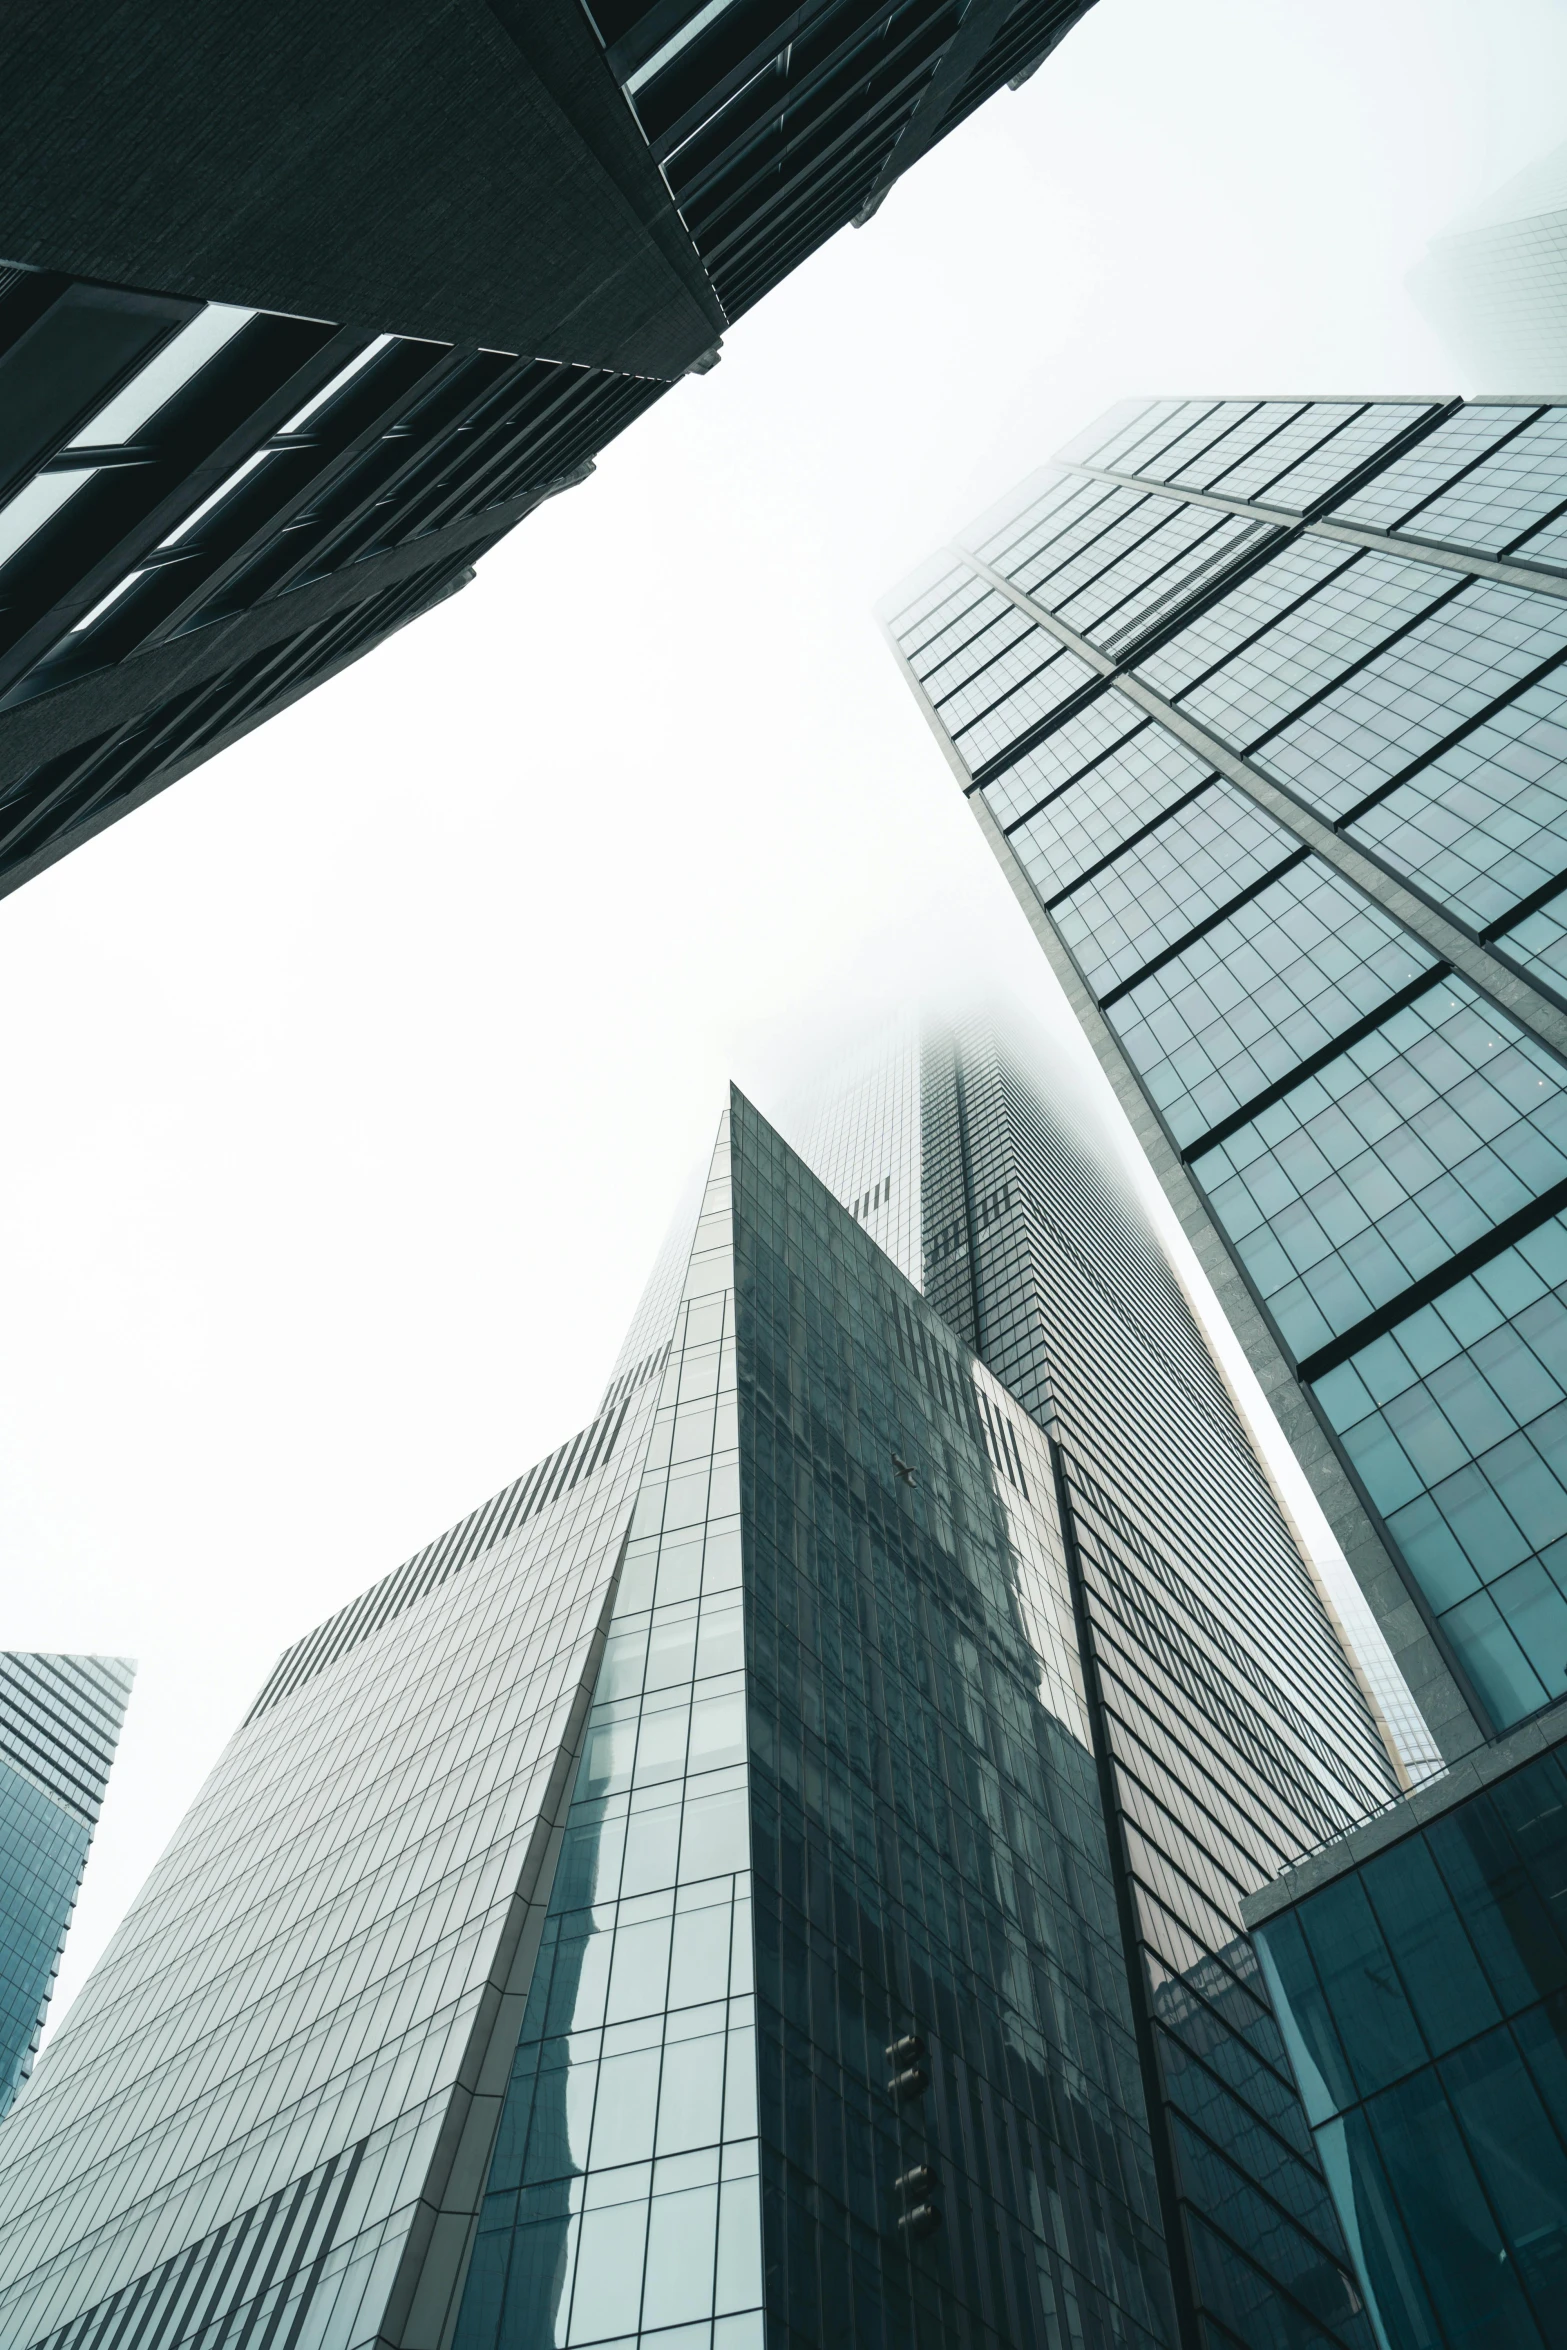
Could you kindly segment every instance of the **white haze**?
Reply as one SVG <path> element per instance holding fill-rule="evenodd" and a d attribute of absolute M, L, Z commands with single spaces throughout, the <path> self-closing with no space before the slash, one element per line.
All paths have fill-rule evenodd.
<path fill-rule="evenodd" d="M 1003 94 L 728 337 L 722 366 L 684 385 L 497 553 L 454 601 L 0 906 L 5 1148 L 0 1157 L 0 1534 L 8 1563 L 4 1645 L 129 1652 L 141 1673 L 55 2006 L 56 2021 L 280 1647 L 519 1471 L 590 1414 L 676 1191 L 733 1073 L 765 1108 L 829 1006 L 846 1021 L 950 967 L 992 969 L 1071 1044 L 1063 1005 L 872 625 L 871 605 L 907 569 L 1111 400 L 1136 391 L 1416 391 L 1464 388 L 1404 291 L 1404 275 L 1445 220 L 1562 135 L 1567 14 L 1539 0 L 1104 0 L 1020 95 Z"/>

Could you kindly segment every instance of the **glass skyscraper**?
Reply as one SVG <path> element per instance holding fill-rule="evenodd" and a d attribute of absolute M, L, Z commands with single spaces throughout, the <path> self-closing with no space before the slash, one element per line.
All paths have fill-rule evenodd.
<path fill-rule="evenodd" d="M 886 607 L 890 635 L 931 724 L 1190 1233 L 1443 1752 L 1459 1755 L 1567 1692 L 1567 731 L 1567 407 L 1546 400 L 1164 400 L 1127 403 L 965 533 Z"/>
<path fill-rule="evenodd" d="M 123 1659 L 37 1652 L 0 1652 L 0 2114 L 30 2071 L 114 1755 L 135 1669 Z"/>
<path fill-rule="evenodd" d="M 1385 1645 L 1362 1610 L 1352 1662 L 1141 1214 L 1055 1108 L 1027 1047 L 982 1024 L 887 1039 L 773 1130 L 738 1093 L 586 1429 L 283 1656 L 0 2133 L 0 2338 L 32 2350 L 346 2350 L 358 2345 L 778 2350 L 809 2345 L 1377 2346 L 1240 1910 L 1289 1860 L 1392 1799 L 1432 1750 Z"/>
<path fill-rule="evenodd" d="M 1241 1901 L 1297 1853 L 1394 1796 L 1398 1785 L 1376 1719 L 1407 1773 L 1430 1769 L 1435 1747 L 1357 1593 L 1322 1593 L 1289 1536 L 1184 1297 L 1141 1214 L 1024 1038 L 989 1016 L 947 1032 L 910 1030 L 796 1123 L 802 1147 L 842 1197 L 898 1243 L 899 1177 L 910 1164 L 919 1178 L 918 1271 L 925 1296 L 1047 1436 L 1113 1881 L 1172 2283 L 1175 2336 L 1183 2342 L 1369 2341 L 1344 2241 L 1302 2129 L 1288 2067 L 1241 1920 Z M 1329 1621 L 1347 1617 L 1359 1687 Z"/>
<path fill-rule="evenodd" d="M 1543 2350 L 1560 2341 L 1567 2285 L 1567 1711 L 1561 1708 L 1491 1744 L 1475 1758 L 1307 1860 L 1245 1905 L 1325 2169 L 1356 2253 L 1385 2350 Z"/>
<path fill-rule="evenodd" d="M 1540 392 L 1561 392 L 1567 384 L 1567 148 L 1566 144 L 1535 160 L 1436 238 L 1410 278 L 1411 289 L 1463 365 L 1470 388 L 1483 392 L 1524 384 Z"/>

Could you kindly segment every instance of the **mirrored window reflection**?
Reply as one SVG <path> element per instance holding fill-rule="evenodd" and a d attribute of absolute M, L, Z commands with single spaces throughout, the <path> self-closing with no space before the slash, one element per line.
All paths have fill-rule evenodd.
<path fill-rule="evenodd" d="M 1437 2343 L 1557 2344 L 1567 2296 L 1567 1771 L 1548 1753 L 1322 1888 L 1259 1929 L 1264 1965 L 1347 2234 L 1358 2246 L 1389 2350 L 1422 2350 Z"/>
<path fill-rule="evenodd" d="M 723 1290 L 689 1297 L 680 1309 L 489 2180 L 456 2337 L 457 2350 L 572 2350 L 657 2339 L 663 2350 L 762 2350 L 755 2030 L 732 1302 Z M 720 1149 L 698 1231 L 689 1291 L 710 1256 L 727 1276 L 727 1155 Z"/>
<path fill-rule="evenodd" d="M 1015 1400 L 963 1351 L 930 1295 L 962 1260 L 937 1252 L 922 1302 L 758 1119 L 745 1122 L 737 1176 L 742 1361 L 748 1419 L 748 1639 L 755 1735 L 751 1769 L 770 2326 L 796 2343 L 1149 2343 L 1173 2339 L 1126 2010 L 1127 1960 L 1099 1949 L 1113 1909 L 1050 1448 Z M 930 2169 L 937 2223 L 914 2251 L 900 2222 L 909 2189 Z M 957 1158 L 934 1133 L 929 1066 L 920 1088 L 924 1180 Z M 917 2091 L 889 2092 L 889 2051 L 906 2034 L 918 2035 Z M 925 1246 L 949 1228 L 951 1210 L 926 1193 Z M 979 1211 L 998 1235 L 1009 1213 L 988 1186 Z"/>

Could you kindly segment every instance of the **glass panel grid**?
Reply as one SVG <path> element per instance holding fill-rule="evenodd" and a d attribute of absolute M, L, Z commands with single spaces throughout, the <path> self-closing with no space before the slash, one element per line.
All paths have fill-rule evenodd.
<path fill-rule="evenodd" d="M 1197 1171 L 1210 1202 L 1298 1359 L 1391 1300 L 1567 1177 L 1567 1096 L 1555 1058 L 1454 977 L 1408 1006 L 1202 1158 Z"/>
<path fill-rule="evenodd" d="M 1340 816 L 1386 779 L 1416 759 L 1541 663 L 1555 658 L 1567 644 L 1567 601 L 1527 594 L 1488 580 L 1471 583 L 1254 754 L 1262 765 L 1330 815 Z M 1324 631 L 1323 650 L 1327 661 L 1341 662 L 1349 649 L 1344 630 Z M 1301 668 L 1291 659 L 1284 670 L 1283 691 L 1300 695 Z M 1257 726 L 1266 706 L 1263 695 L 1249 696 L 1248 732 Z M 1194 713 L 1205 694 L 1224 691 L 1222 679 L 1190 697 Z"/>
<path fill-rule="evenodd" d="M 1095 460 L 1107 469 L 1120 470 L 1150 481 L 1163 480 L 1165 463 L 1178 460 L 1176 453 L 1206 440 L 1205 425 L 1220 404 L 1210 399 L 1188 399 L 1157 404 L 1147 412 L 1146 429 L 1134 442 L 1130 442 L 1111 468 L 1106 460 Z"/>
<path fill-rule="evenodd" d="M 1046 483 L 1035 496 L 1026 499 L 985 537 L 976 539 L 966 535 L 964 543 L 972 545 L 979 559 L 1004 572 L 1009 572 L 1008 554 L 1021 540 L 1056 516 L 1064 520 L 1068 514 L 1091 502 L 1093 487 L 1075 474 L 1047 471 Z"/>
<path fill-rule="evenodd" d="M 1212 453 L 1220 461 L 1202 486 L 1221 496 L 1243 499 L 1258 498 L 1270 481 L 1287 473 L 1305 455 L 1325 440 L 1353 411 L 1351 404 L 1314 402 L 1304 406 L 1270 401 L 1258 413 L 1249 436 L 1253 444 L 1249 451 L 1239 448 L 1227 459 L 1228 441 Z"/>
<path fill-rule="evenodd" d="M 1257 534 L 1258 526 L 1237 517 L 1218 515 L 1205 506 L 1178 507 L 1103 576 L 1090 583 L 1059 607 L 1061 618 L 1092 641 L 1111 651 L 1145 626 L 1163 607 L 1183 601 Z"/>
<path fill-rule="evenodd" d="M 551 1457 L 548 1494 L 505 1532 L 492 1517 L 463 1565 L 367 1630 L 241 1726 L 49 2048 L 0 2138 L 0 2339 L 32 2344 L 67 2326 L 145 2330 L 182 2269 L 202 2276 L 199 2323 L 211 2333 L 285 2336 L 308 2321 L 311 2350 L 351 2350 L 375 2337 L 487 2006 L 493 1972 L 531 1859 L 548 1833 L 539 1823 L 631 1512 L 658 1384 L 651 1376 L 610 1416 L 592 1462 L 580 1438 Z M 313 2213 L 309 2228 L 268 2238 L 294 2210 Z M 460 1528 L 429 1549 L 436 1564 Z"/>
<path fill-rule="evenodd" d="M 131 1683 L 133 1669 L 121 1659 L 0 1651 L 0 2114 L 30 2071 L 83 1868 L 99 1813 Z"/>
<path fill-rule="evenodd" d="M 1103 489 L 1101 500 L 1078 525 L 1049 540 L 1025 561 L 1019 561 L 1008 573 L 1024 591 L 1049 610 L 1059 611 L 1076 592 L 1098 577 L 1147 536 L 1172 510 L 1163 498 L 1127 488 Z"/>
<path fill-rule="evenodd" d="M 980 585 L 966 567 L 955 565 L 937 585 L 916 598 L 890 620 L 891 631 L 908 659 L 915 662 L 922 647 L 929 643 L 956 615 L 960 609 L 974 601 Z"/>
<path fill-rule="evenodd" d="M 1116 451 L 1145 436 L 1156 413 L 1170 412 L 1179 403 L 1168 400 L 1156 402 L 1134 398 L 1117 402 L 1090 423 L 1058 452 L 1058 462 L 1113 467 L 1116 462 Z"/>
<path fill-rule="evenodd" d="M 1234 915 L 1110 1009 L 1111 1022 L 1179 1144 L 1187 1146 L 1276 1084 L 1407 987 L 1436 962 L 1432 952 L 1320 860 L 1312 858 L 1263 889 Z"/>
<path fill-rule="evenodd" d="M 1086 2341 L 1153 2347 L 1167 2332 L 1164 2259 L 1048 1453 L 1041 1435 L 758 1119 L 746 1119 L 736 1176 L 746 1526 L 756 1532 L 747 1572 L 769 2328 L 790 2343 L 843 2339 L 891 2350 L 936 2326 L 947 2341 L 1048 2340 L 1062 2310 L 1077 2308 Z M 928 2162 L 941 2226 L 906 2247 L 894 2179 Z M 916 2033 L 929 2088 L 891 2096 L 885 2047 Z"/>
<path fill-rule="evenodd" d="M 1301 539 L 1283 550 L 1153 653 L 1136 664 L 1136 675 L 1167 699 L 1180 700 L 1194 681 L 1215 669 L 1278 619 L 1279 615 L 1321 586 L 1332 574 L 1342 571 L 1355 560 L 1341 548 L 1321 539 Z"/>
<path fill-rule="evenodd" d="M 1545 1754 L 1353 1868 L 1262 1926 L 1258 1944 L 1335 2194 L 1368 2279 L 1384 2342 L 1392 2346 L 1461 2342 L 1542 2350 L 1560 2337 L 1567 2200 L 1567 1948 L 1558 1919 L 1567 1873 L 1567 1777 L 1556 1754 Z"/>
<path fill-rule="evenodd" d="M 1035 669 L 993 706 L 966 726 L 956 746 L 971 774 L 977 773 L 989 760 L 1000 755 L 1029 730 L 1095 680 L 1095 674 L 1074 652 L 1054 646 Z M 1039 632 L 1042 643 L 1050 642 Z"/>
<path fill-rule="evenodd" d="M 1193 804 L 1179 810 L 1097 876 L 1085 882 L 1054 910 L 1054 920 L 1096 994 L 1123 982 L 1298 849 L 1297 840 L 1231 785 L 1216 778 Z"/>
<path fill-rule="evenodd" d="M 1010 713 L 1020 709 L 1025 724 L 1038 714 L 1034 695 L 1025 690 L 1063 653 L 1058 641 L 1025 621 L 1021 630 L 1010 632 L 1010 638 L 968 682 L 954 686 L 941 706 L 942 723 L 967 756 L 971 739 L 976 758 L 981 757 L 980 743 L 994 748 L 1011 739 L 1017 729 Z M 1008 717 L 995 734 L 981 722 L 1006 707 Z"/>
<path fill-rule="evenodd" d="M 1434 1611 L 1499 1725 L 1512 1722 L 1567 1691 L 1567 1227 L 1556 1217 L 1316 1382 L 1315 1391 Z"/>
<path fill-rule="evenodd" d="M 1347 827 L 1350 838 L 1363 841 L 1477 929 L 1486 929 L 1567 870 L 1567 670 L 1542 679 Z"/>
<path fill-rule="evenodd" d="M 1256 446 L 1258 440 L 1275 430 L 1285 412 L 1277 404 L 1247 400 L 1220 401 L 1203 426 L 1187 435 L 1180 446 L 1166 453 L 1160 467 L 1162 478 L 1174 486 L 1204 489 L 1214 474 L 1231 468 Z"/>
<path fill-rule="evenodd" d="M 1016 610 L 1002 596 L 977 581 L 970 581 L 971 593 L 950 598 L 932 617 L 943 622 L 936 634 L 920 641 L 910 660 L 926 693 L 934 702 L 948 687 L 947 669 L 955 657 L 960 664 L 971 646 L 980 641 L 993 626 Z M 1019 626 L 1027 627 L 1026 616 L 1017 613 Z"/>
<path fill-rule="evenodd" d="M 1129 421 L 1100 446 L 1081 453 L 1077 460 L 1107 471 L 1135 471 L 1134 459 L 1139 450 L 1150 457 L 1176 433 L 1184 430 L 1192 410 L 1210 405 L 1171 399 L 1138 404 Z"/>
<path fill-rule="evenodd" d="M 1333 510 L 1332 519 L 1390 531 L 1406 524 L 1417 536 L 1460 544 L 1493 553 L 1523 528 L 1530 466 L 1513 454 L 1523 445 L 1518 439 L 1485 464 L 1480 461 L 1536 413 L 1530 405 L 1467 405 L 1442 421 L 1407 454 L 1375 477 L 1350 499 Z M 1520 518 L 1508 529 L 1505 517 L 1515 512 Z"/>
<path fill-rule="evenodd" d="M 1097 533 L 1125 501 L 1138 493 L 1121 492 L 1102 482 L 1068 475 L 1062 488 L 1030 505 L 977 547 L 978 557 L 1010 580 L 1018 581 L 1042 549 L 1062 548 L 1063 555 Z"/>
<path fill-rule="evenodd" d="M 1454 589 L 1453 579 L 1415 563 L 1366 554 L 1320 585 L 1313 594 L 1179 697 L 1182 709 L 1243 749 L 1276 730 L 1307 702 Z M 1248 618 L 1248 582 L 1236 593 L 1236 611 L 1229 625 L 1237 634 Z M 1256 578 L 1264 596 L 1277 592 L 1266 565 Z M 1341 549 L 1313 541 L 1331 558 L 1341 559 Z"/>
<path fill-rule="evenodd" d="M 1522 965 L 1538 982 L 1567 996 L 1567 891 L 1553 898 L 1507 930 L 1496 942 L 1501 952 Z"/>
<path fill-rule="evenodd" d="M 948 1165 L 961 1087 L 969 1191 L 982 1204 L 1004 1193 L 1010 1205 L 974 1232 L 972 1266 L 991 1362 L 1055 1435 L 1098 1672 L 1116 1804 L 1128 1850 L 1134 1951 L 1155 2035 L 1158 2080 L 1190 2245 L 1202 2248 L 1198 2303 L 1240 2339 L 1367 2343 L 1300 2115 L 1283 2089 L 1285 2068 L 1238 1919 L 1239 1888 L 1272 1876 L 1284 1851 L 1316 1840 L 1392 1784 L 1327 1629 L 1274 1520 L 1242 1499 L 1259 1469 L 1211 1385 L 1217 1375 L 1161 1262 L 1111 1180 L 1075 1152 L 1026 1072 L 987 1037 L 965 1035 L 960 1052 L 931 1049 L 926 1072 L 927 1164 Z M 932 1266 L 928 1294 L 960 1297 L 970 1272 L 959 1255 Z M 951 1186 L 928 1210 L 938 1240 Z"/>
<path fill-rule="evenodd" d="M 963 687 L 984 673 L 1005 650 L 1029 634 L 1031 625 L 1027 615 L 992 591 L 940 639 L 941 653 L 921 675 L 921 685 L 934 706 L 941 708 Z M 956 640 L 948 651 L 946 639 Z"/>
<path fill-rule="evenodd" d="M 1211 770 L 1156 727 L 1145 727 L 1013 832 L 1014 845 L 1041 897 L 1047 900 L 1074 886 L 1081 876 L 1128 838 L 1156 820 L 1163 811 L 1211 778 Z M 1004 780 L 1011 783 L 1015 769 Z"/>
<path fill-rule="evenodd" d="M 681 2327 L 680 2350 L 760 2350 L 761 2261 L 743 1617 L 729 1149 L 724 1135 L 714 1155 L 630 1529 L 615 1603 L 455 2336 L 456 2350 L 633 2342 Z"/>
<path fill-rule="evenodd" d="M 1089 702 L 1022 755 L 984 787 L 986 803 L 1001 825 L 1008 826 L 1113 747 L 1149 724 L 1137 706 L 1111 688 Z"/>
<path fill-rule="evenodd" d="M 1375 402 L 1336 431 L 1323 444 L 1253 493 L 1259 501 L 1300 514 L 1319 504 L 1339 484 L 1401 434 L 1425 411 L 1413 403 Z"/>

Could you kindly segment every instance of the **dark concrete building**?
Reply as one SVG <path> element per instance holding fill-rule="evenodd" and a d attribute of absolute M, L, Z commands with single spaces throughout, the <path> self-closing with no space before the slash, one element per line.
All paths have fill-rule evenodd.
<path fill-rule="evenodd" d="M 898 175 L 1004 82 L 1030 72 L 1084 12 L 1084 0 L 655 0 L 384 0 L 254 11 L 168 0 L 151 10 L 95 0 L 71 14 L 22 0 L 0 29 L 0 891 L 10 889 L 467 581 L 478 557 L 543 499 L 583 478 L 596 452 L 683 375 L 710 364 L 726 326 L 843 224 L 868 218 Z"/>

